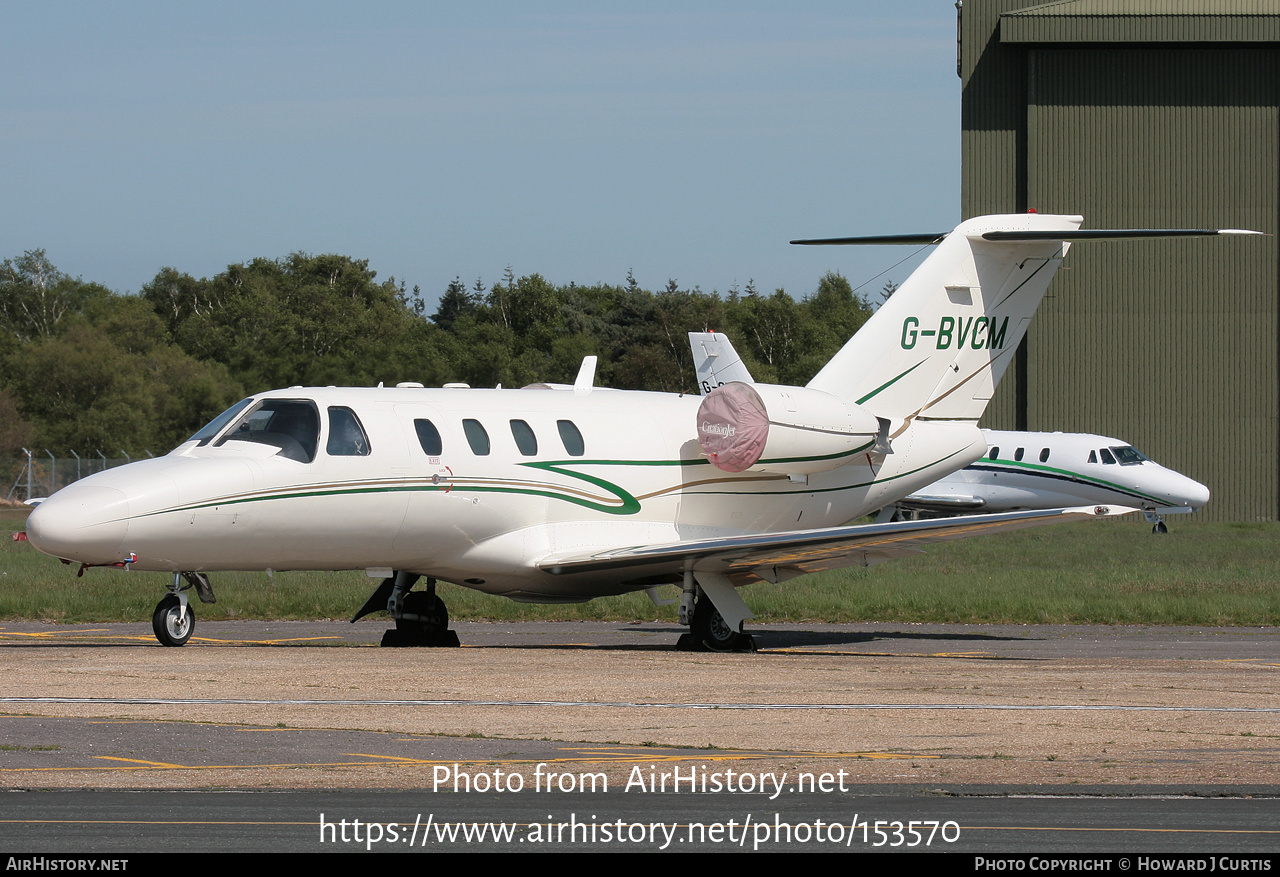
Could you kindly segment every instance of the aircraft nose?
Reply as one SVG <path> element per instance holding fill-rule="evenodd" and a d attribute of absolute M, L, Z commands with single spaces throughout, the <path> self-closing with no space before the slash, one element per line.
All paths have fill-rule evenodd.
<path fill-rule="evenodd" d="M 70 485 L 46 500 L 28 515 L 26 530 L 30 542 L 40 551 L 57 557 L 91 564 L 112 563 L 125 559 L 123 543 L 128 527 L 128 498 L 122 491 L 109 487 L 82 485 Z"/>
<path fill-rule="evenodd" d="M 1183 498 L 1187 505 L 1193 508 L 1198 509 L 1208 503 L 1210 496 L 1210 492 L 1207 486 L 1187 478 L 1187 484 L 1184 493 Z"/>

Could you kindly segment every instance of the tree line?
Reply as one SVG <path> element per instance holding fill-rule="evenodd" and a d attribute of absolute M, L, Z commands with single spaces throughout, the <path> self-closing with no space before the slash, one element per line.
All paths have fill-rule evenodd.
<path fill-rule="evenodd" d="M 20 447 L 114 453 L 169 450 L 239 398 L 264 390 L 295 385 L 368 386 L 408 381 L 515 387 L 538 381 L 571 383 L 584 355 L 598 355 L 597 384 L 627 389 L 696 392 L 687 331 L 726 331 L 758 381 L 803 385 L 871 314 L 871 308 L 840 274 L 829 273 L 799 302 L 782 289 L 763 295 L 751 284 L 723 295 L 681 288 L 674 279 L 658 291 L 643 290 L 630 274 L 622 285 L 554 285 L 538 274 L 516 277 L 510 267 L 491 285 L 453 280 L 430 315 L 420 291 L 392 278 L 380 282 L 366 261 L 339 255 L 295 254 L 234 264 L 212 278 L 199 278 L 165 267 L 136 294 L 123 294 L 60 272 L 40 249 L 0 264 L 0 456 L 13 456 Z"/>

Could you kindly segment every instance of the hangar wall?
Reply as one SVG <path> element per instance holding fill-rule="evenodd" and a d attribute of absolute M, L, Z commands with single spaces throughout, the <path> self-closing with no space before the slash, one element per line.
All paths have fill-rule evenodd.
<path fill-rule="evenodd" d="M 961 24 L 963 212 L 966 217 L 993 212 L 1081 213 L 1087 227 L 1231 227 L 1280 232 L 1280 0 L 1066 0 L 1039 4 L 1025 0 L 965 0 Z M 1203 515 L 1216 520 L 1273 520 L 1280 516 L 1280 238 L 1270 237 L 1075 244 L 983 423 L 996 428 L 1093 432 L 1125 439 L 1161 462 L 1208 484 L 1214 496 Z"/>

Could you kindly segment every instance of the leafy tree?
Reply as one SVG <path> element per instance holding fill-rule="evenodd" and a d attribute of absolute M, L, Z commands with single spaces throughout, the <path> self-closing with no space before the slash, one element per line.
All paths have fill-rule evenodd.
<path fill-rule="evenodd" d="M 756 379 L 768 383 L 793 383 L 792 367 L 802 345 L 802 313 L 794 300 L 781 289 L 777 289 L 771 297 L 765 298 L 754 292 L 740 299 L 731 311 L 736 334 L 735 344 Z"/>
<path fill-rule="evenodd" d="M 132 453 L 173 447 L 239 396 L 240 389 L 219 366 L 199 362 L 169 345 L 158 344 L 145 352 L 126 350 L 103 328 L 79 324 L 61 334 L 31 344 L 9 365 L 21 411 L 36 423 L 35 443 L 61 452 L 101 450 L 110 456 L 123 449 Z"/>
<path fill-rule="evenodd" d="M 448 285 L 440 300 L 437 310 L 432 317 L 432 321 L 441 328 L 447 331 L 451 329 L 459 318 L 474 311 L 478 302 L 468 292 L 460 278 L 456 277 Z"/>
<path fill-rule="evenodd" d="M 141 288 L 140 296 L 150 304 L 156 313 L 166 324 L 171 334 L 176 334 L 181 326 L 189 320 L 202 317 L 223 305 L 218 293 L 224 291 L 221 287 L 206 281 L 198 281 L 189 275 L 170 267 L 163 267 L 152 280 Z"/>
<path fill-rule="evenodd" d="M 24 447 L 30 449 L 35 433 L 34 425 L 23 417 L 18 409 L 17 400 L 6 389 L 0 388 L 0 457 L 16 457 Z"/>
<path fill-rule="evenodd" d="M 252 391 L 297 384 L 365 384 L 398 379 L 400 371 L 387 355 L 401 348 L 426 325 L 394 278 L 379 284 L 367 261 L 332 254 L 315 256 L 299 252 L 280 260 L 255 259 L 246 264 L 235 264 L 212 279 L 189 282 L 165 268 L 143 293 L 162 316 L 177 320 L 172 335 L 181 348 L 202 359 L 223 363 Z"/>
<path fill-rule="evenodd" d="M 105 288 L 95 284 L 87 284 L 65 275 L 49 261 L 43 249 L 27 250 L 22 256 L 0 262 L 0 326 L 23 342 L 52 335 L 64 317 L 81 309 L 93 296 L 110 294 Z"/>

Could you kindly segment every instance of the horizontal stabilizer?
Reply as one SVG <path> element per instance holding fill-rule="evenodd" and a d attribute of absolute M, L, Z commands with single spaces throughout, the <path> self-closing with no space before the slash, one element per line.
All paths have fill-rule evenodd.
<path fill-rule="evenodd" d="M 861 244 L 872 245 L 878 244 L 889 245 L 905 244 L 910 245 L 923 245 L 939 243 L 946 236 L 947 232 L 935 233 L 849 237 L 792 240 L 788 243 L 795 245 L 857 245 Z"/>
<path fill-rule="evenodd" d="M 1265 232 L 1237 229 L 1090 229 L 1069 231 L 1018 230 L 1014 231 L 989 231 L 980 235 L 981 239 L 994 242 L 1037 241 L 1081 241 L 1143 239 L 1229 235 L 1265 235 Z M 795 245 L 923 245 L 940 243 L 946 236 L 946 232 L 895 235 L 863 236 L 793 240 L 788 243 Z"/>
<path fill-rule="evenodd" d="M 1232 235 L 1263 235 L 1263 232 L 1237 229 L 1087 229 L 1069 232 L 1029 230 L 1003 231 L 990 231 L 981 235 L 982 239 L 989 241 L 1030 241 L 1053 240 L 1078 241 L 1106 240 L 1151 239 L 1157 238 Z"/>

